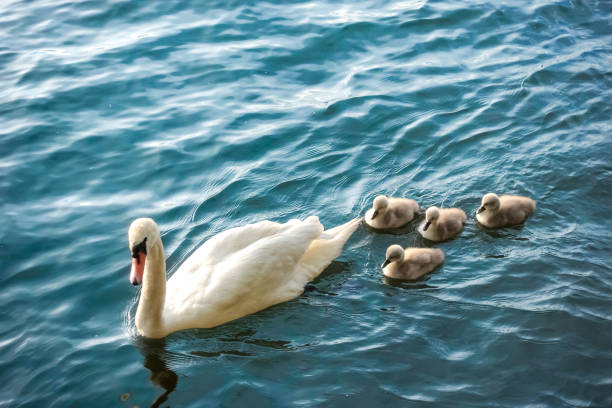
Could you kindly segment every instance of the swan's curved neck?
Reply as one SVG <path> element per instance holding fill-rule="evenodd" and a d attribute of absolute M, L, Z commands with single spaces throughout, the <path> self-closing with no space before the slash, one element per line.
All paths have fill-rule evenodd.
<path fill-rule="evenodd" d="M 140 334 L 151 338 L 162 337 L 165 335 L 164 328 L 163 311 L 165 302 L 166 290 L 166 268 L 162 243 L 160 238 L 149 250 L 146 258 L 142 284 L 143 283 L 136 315 L 136 326 Z"/>

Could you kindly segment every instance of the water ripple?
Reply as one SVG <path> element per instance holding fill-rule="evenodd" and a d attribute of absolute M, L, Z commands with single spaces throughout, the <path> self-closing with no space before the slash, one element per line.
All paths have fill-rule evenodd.
<path fill-rule="evenodd" d="M 390 406 L 435 404 L 445 406 L 610 406 L 611 326 L 609 203 L 612 198 L 611 131 L 610 8 L 603 2 L 507 1 L 474 5 L 462 1 L 250 2 L 10 1 L 0 3 L 0 109 L 4 125 L 0 130 L 1 277 L 0 316 L 0 406 L 148 405 Z M 281 221 L 317 213 L 327 228 L 363 214 L 378 193 L 415 197 L 421 205 L 460 206 L 470 219 L 460 237 L 439 245 L 446 253 L 445 265 L 416 283 L 384 280 L 379 267 L 389 244 L 433 246 L 415 231 L 421 217 L 401 231 L 377 232 L 360 227 L 342 254 L 300 298 L 217 328 L 176 333 L 159 342 L 137 337 L 133 321 L 138 294 L 128 283 L 127 225 L 136 216 L 154 216 L 162 230 L 169 274 L 206 239 L 225 229 L 266 218 Z M 482 194 L 490 191 L 526 194 L 538 199 L 537 214 L 522 227 L 491 231 L 473 221 Z"/>

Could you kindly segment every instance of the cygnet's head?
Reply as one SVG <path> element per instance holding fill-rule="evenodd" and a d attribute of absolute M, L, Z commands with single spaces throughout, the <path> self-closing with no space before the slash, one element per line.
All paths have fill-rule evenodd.
<path fill-rule="evenodd" d="M 489 210 L 494 211 L 498 210 L 501 204 L 499 197 L 494 193 L 489 193 L 485 195 L 484 195 L 481 202 L 481 206 L 476 213 L 480 213 L 486 210 Z"/>
<path fill-rule="evenodd" d="M 373 204 L 373 211 L 371 219 L 375 219 L 380 213 L 385 211 L 389 204 L 388 198 L 387 197 L 383 195 L 379 195 L 374 199 Z"/>
<path fill-rule="evenodd" d="M 130 275 L 130 282 L 134 285 L 138 285 L 142 283 L 143 276 L 147 253 L 157 241 L 161 239 L 159 229 L 156 223 L 150 218 L 140 218 L 133 221 L 129 228 L 128 234 L 129 246 L 132 258 L 132 267 Z"/>
<path fill-rule="evenodd" d="M 425 215 L 425 220 L 426 222 L 423 229 L 425 231 L 428 229 L 432 222 L 436 221 L 439 217 L 439 208 L 434 206 L 427 208 Z"/>
<path fill-rule="evenodd" d="M 404 249 L 399 245 L 392 245 L 390 246 L 389 246 L 386 252 L 386 258 L 385 262 L 381 265 L 382 269 L 383 269 L 389 264 L 393 262 L 397 262 L 402 260 L 404 257 Z"/>

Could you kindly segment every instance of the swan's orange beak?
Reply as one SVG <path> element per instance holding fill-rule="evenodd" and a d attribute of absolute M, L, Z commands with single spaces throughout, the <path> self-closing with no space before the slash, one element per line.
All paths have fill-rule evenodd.
<path fill-rule="evenodd" d="M 142 283 L 143 276 L 146 257 L 146 254 L 142 252 L 138 252 L 135 257 L 132 258 L 132 264 L 130 276 L 130 281 L 132 285 L 136 286 Z"/>

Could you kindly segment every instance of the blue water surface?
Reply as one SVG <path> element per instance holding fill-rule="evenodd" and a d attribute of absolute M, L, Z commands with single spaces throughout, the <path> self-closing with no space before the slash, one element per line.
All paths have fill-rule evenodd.
<path fill-rule="evenodd" d="M 130 407 L 134 406 L 315 407 L 434 406 L 467 407 L 612 407 L 612 247 L 610 214 L 612 198 L 612 4 L 607 1 L 390 1 L 92 1 L 4 0 L 0 4 L 0 407 Z M 445 264 L 420 282 L 390 282 L 379 271 L 387 245 L 432 246 L 410 227 L 392 235 L 359 227 L 341 254 L 301 297 L 213 329 L 180 331 L 159 342 L 136 337 L 132 322 L 138 291 L 129 284 L 128 224 L 136 217 L 152 216 L 161 227 L 170 275 L 203 241 L 226 229 L 265 219 L 283 221 L 315 214 L 329 228 L 364 213 L 376 194 L 413 197 L 423 206 L 459 206 L 470 220 L 457 240 L 435 245 L 446 251 Z M 488 231 L 473 221 L 481 196 L 489 191 L 528 195 L 538 200 L 537 214 L 522 227 Z"/>

